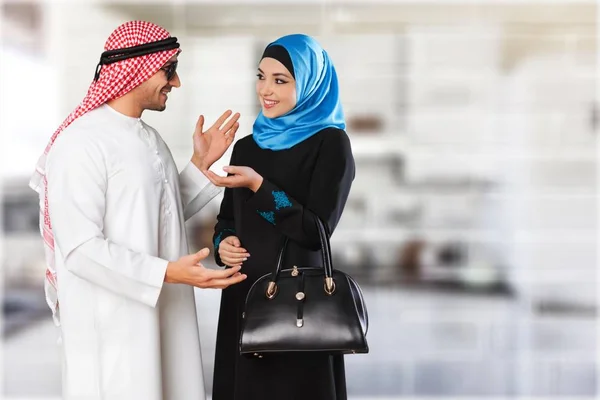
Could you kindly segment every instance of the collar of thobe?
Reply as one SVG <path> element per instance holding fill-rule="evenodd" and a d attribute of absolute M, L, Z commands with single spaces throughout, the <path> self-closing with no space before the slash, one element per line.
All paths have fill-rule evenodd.
<path fill-rule="evenodd" d="M 99 108 L 107 118 L 119 125 L 124 127 L 128 129 L 135 130 L 143 127 L 143 122 L 141 118 L 131 117 L 121 113 L 105 103 L 101 106 Z"/>

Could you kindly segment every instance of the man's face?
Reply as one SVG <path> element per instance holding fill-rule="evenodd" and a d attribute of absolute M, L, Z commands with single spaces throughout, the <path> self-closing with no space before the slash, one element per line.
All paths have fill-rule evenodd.
<path fill-rule="evenodd" d="M 168 99 L 168 95 L 173 87 L 180 87 L 181 84 L 177 73 L 173 71 L 178 61 L 177 54 L 170 59 L 149 79 L 136 88 L 138 91 L 138 99 L 143 110 L 165 111 L 166 107 L 166 103 Z M 169 71 L 173 75 L 168 79 Z"/>

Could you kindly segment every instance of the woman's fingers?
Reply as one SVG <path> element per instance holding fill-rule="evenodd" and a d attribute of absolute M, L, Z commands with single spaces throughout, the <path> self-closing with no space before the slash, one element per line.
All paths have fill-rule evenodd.
<path fill-rule="evenodd" d="M 226 265 L 232 267 L 241 267 L 243 262 L 243 261 L 225 256 L 226 257 L 221 257 L 221 261 Z"/>

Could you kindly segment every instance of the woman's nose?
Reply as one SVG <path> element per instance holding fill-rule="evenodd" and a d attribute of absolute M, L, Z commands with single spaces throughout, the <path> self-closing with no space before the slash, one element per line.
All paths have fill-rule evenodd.
<path fill-rule="evenodd" d="M 267 96 L 271 94 L 272 94 L 272 87 L 269 83 L 265 82 L 260 88 L 259 91 L 262 97 L 263 96 Z"/>

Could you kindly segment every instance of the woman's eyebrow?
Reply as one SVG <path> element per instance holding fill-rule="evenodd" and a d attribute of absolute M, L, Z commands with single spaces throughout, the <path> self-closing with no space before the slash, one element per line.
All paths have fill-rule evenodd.
<path fill-rule="evenodd" d="M 284 73 L 273 73 L 272 76 L 283 76 L 291 79 L 292 78 L 288 75 Z M 258 70 L 261 74 L 265 75 L 265 74 L 259 67 Z"/>

